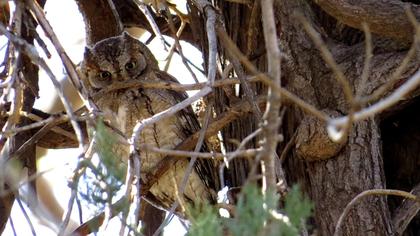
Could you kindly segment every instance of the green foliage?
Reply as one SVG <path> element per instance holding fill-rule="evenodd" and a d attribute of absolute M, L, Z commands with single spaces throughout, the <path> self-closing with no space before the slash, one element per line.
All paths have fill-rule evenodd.
<path fill-rule="evenodd" d="M 113 149 L 116 145 L 117 141 L 115 137 L 109 131 L 106 127 L 102 121 L 98 121 L 96 131 L 96 151 L 100 157 L 101 161 L 109 175 L 115 177 L 119 181 L 123 181 L 125 177 L 126 173 L 126 169 L 121 163 L 121 158 L 117 157 Z"/>
<path fill-rule="evenodd" d="M 311 211 L 313 207 L 313 205 L 310 201 L 310 200 L 304 197 L 301 193 L 299 187 L 296 185 L 292 187 L 292 188 L 286 197 L 285 202 L 285 207 L 284 209 L 286 214 L 289 218 L 291 223 L 299 228 L 301 227 L 299 227 L 301 223 L 301 219 L 305 219 L 309 217 L 311 215 Z"/>
<path fill-rule="evenodd" d="M 121 159 L 117 156 L 114 151 L 117 141 L 116 139 L 101 120 L 99 120 L 96 125 L 96 129 L 94 133 L 94 137 L 96 141 L 95 150 L 99 157 L 99 161 L 94 161 L 86 160 L 87 171 L 85 172 L 84 179 L 85 186 L 79 192 L 80 196 L 95 207 L 99 206 L 99 210 L 102 210 L 105 204 L 112 202 L 112 198 L 116 196 L 118 191 L 121 189 L 126 172 L 126 167 L 121 163 Z"/>
<path fill-rule="evenodd" d="M 257 235 L 264 230 L 264 223 L 268 221 L 270 217 L 270 211 L 276 209 L 278 198 L 275 194 L 269 193 L 264 197 L 259 189 L 253 185 L 249 185 L 244 187 L 242 195 L 239 198 L 236 208 L 236 217 L 232 219 L 232 223 L 227 224 L 227 226 L 233 234 L 238 236 L 242 235 L 246 236 Z"/>
<path fill-rule="evenodd" d="M 272 192 L 267 192 L 266 194 L 262 194 L 259 188 L 253 185 L 249 185 L 244 187 L 235 208 L 234 217 L 230 218 L 221 217 L 215 207 L 208 205 L 204 205 L 194 208 L 190 212 L 190 219 L 192 224 L 187 235 L 196 236 L 219 235 L 225 235 L 225 234 L 237 236 L 265 235 L 272 236 L 276 235 L 293 236 L 298 235 L 306 219 L 311 215 L 312 205 L 301 193 L 298 186 L 293 187 L 284 200 L 285 204 L 284 209 L 279 209 L 278 205 L 279 201 L 278 195 Z"/>
<path fill-rule="evenodd" d="M 217 212 L 216 208 L 213 207 L 206 203 L 199 207 L 191 208 L 189 211 L 189 213 L 192 225 L 187 235 L 196 236 L 205 236 L 222 235 L 222 220 L 219 216 Z"/>

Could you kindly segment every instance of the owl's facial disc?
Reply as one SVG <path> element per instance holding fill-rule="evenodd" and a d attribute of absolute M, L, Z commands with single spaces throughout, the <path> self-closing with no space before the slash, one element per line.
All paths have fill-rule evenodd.
<path fill-rule="evenodd" d="M 144 55 L 140 53 L 139 53 L 135 55 L 131 55 L 131 57 L 125 60 L 125 62 L 123 66 L 124 74 L 129 78 L 137 79 L 139 76 L 143 75 L 147 68 L 147 64 Z"/>

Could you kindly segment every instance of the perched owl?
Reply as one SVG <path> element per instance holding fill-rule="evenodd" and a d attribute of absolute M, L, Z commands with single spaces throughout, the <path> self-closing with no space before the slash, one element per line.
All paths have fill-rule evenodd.
<path fill-rule="evenodd" d="M 81 65 L 83 82 L 92 95 L 116 83 L 127 82 L 134 80 L 178 82 L 165 72 L 159 70 L 157 61 L 146 46 L 126 33 L 122 35 L 106 39 L 99 42 L 92 48 L 86 48 L 84 59 Z M 118 129 L 128 137 L 132 135 L 133 129 L 137 122 L 163 111 L 187 98 L 186 93 L 162 89 L 126 88 L 109 92 L 104 96 L 93 99 L 112 126 Z M 173 149 L 190 135 L 199 130 L 200 126 L 192 109 L 189 107 L 182 110 L 175 115 L 159 121 L 143 130 L 139 140 L 140 144 L 146 144 L 165 149 Z M 195 169 L 189 178 L 183 197 L 184 202 L 206 201 L 215 202 L 219 184 L 217 172 L 217 163 L 213 160 L 203 159 L 196 162 Z M 159 204 L 164 208 L 168 209 L 174 201 L 178 199 L 176 194 L 190 160 L 180 157 L 170 168 L 150 189 Z M 143 174 L 150 173 L 165 156 L 161 154 L 140 150 L 141 170 Z M 127 145 L 118 144 L 117 158 L 127 159 L 129 154 Z"/>

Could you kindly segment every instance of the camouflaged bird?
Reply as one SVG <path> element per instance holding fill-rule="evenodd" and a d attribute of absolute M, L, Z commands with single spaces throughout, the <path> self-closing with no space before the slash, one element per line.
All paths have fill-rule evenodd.
<path fill-rule="evenodd" d="M 143 44 L 125 32 L 120 36 L 105 39 L 99 42 L 92 48 L 86 48 L 84 58 L 81 67 L 83 82 L 91 95 L 104 90 L 117 83 L 123 83 L 133 81 L 161 81 L 178 82 L 173 77 L 159 69 L 157 61 L 148 48 Z M 127 137 L 131 137 L 133 129 L 137 122 L 150 117 L 171 107 L 187 98 L 186 93 L 165 89 L 140 88 L 136 87 L 110 91 L 99 97 L 92 96 L 98 108 L 105 114 L 105 120 L 109 121 L 112 126 L 118 129 Z M 164 149 L 173 149 L 190 135 L 201 128 L 191 107 L 182 110 L 175 115 L 159 121 L 153 125 L 148 126 L 141 132 L 139 144 L 145 144 Z M 217 162 L 209 159 L 201 159 L 196 162 L 194 170 L 189 177 L 182 199 L 187 202 L 206 201 L 215 203 L 219 184 L 217 170 Z M 189 159 L 180 158 L 151 186 L 150 191 L 162 207 L 168 209 L 177 198 L 176 193 L 189 163 Z M 141 174 L 151 173 L 157 164 L 163 159 L 166 155 L 140 150 L 141 166 Z M 119 144 L 117 154 L 119 158 L 127 160 L 129 154 L 127 145 Z"/>

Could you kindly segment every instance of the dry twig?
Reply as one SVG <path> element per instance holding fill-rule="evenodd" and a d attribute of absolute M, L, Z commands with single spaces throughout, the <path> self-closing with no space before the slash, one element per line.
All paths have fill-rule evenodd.
<path fill-rule="evenodd" d="M 292 93 L 281 87 L 270 79 L 268 76 L 258 70 L 249 60 L 245 55 L 240 52 L 240 51 L 224 30 L 218 27 L 216 29 L 220 40 L 222 41 L 222 45 L 229 51 L 234 55 L 238 57 L 238 58 L 249 71 L 253 74 L 258 77 L 260 81 L 266 85 L 271 87 L 275 92 L 279 93 L 282 99 L 286 99 L 292 102 L 306 112 L 313 115 L 323 121 L 326 121 L 330 119 L 328 115 L 298 97 Z"/>
<path fill-rule="evenodd" d="M 240 157 L 251 157 L 255 155 L 259 150 L 260 149 L 255 149 L 237 150 L 234 152 L 223 153 L 207 152 L 198 152 L 190 151 L 176 150 L 160 148 L 144 144 L 138 147 L 142 149 L 148 151 L 175 157 L 184 158 L 189 158 L 192 156 L 196 156 L 197 158 L 204 159 L 210 159 L 223 160 L 233 155 L 234 154 Z"/>
<path fill-rule="evenodd" d="M 303 16 L 298 14 L 297 17 L 301 22 L 305 30 L 320 51 L 322 56 L 324 60 L 331 68 L 337 80 L 341 85 L 343 89 L 345 97 L 349 105 L 352 106 L 354 100 L 353 96 L 352 89 L 342 70 L 341 70 L 339 66 L 336 62 L 332 54 L 328 49 L 326 45 L 321 38 L 319 34 L 310 24 Z"/>
<path fill-rule="evenodd" d="M 404 199 L 402 203 L 400 205 L 395 211 L 393 215 L 393 224 L 394 234 L 398 236 L 403 234 L 409 224 L 412 220 L 418 213 L 420 210 L 420 201 L 415 202 L 411 201 L 408 199 Z M 410 193 L 416 195 L 419 200 L 420 198 L 420 183 L 414 187 Z"/>
<path fill-rule="evenodd" d="M 262 129 L 264 136 L 262 151 L 259 153 L 262 165 L 264 179 L 263 183 L 267 189 L 274 190 L 276 186 L 277 179 L 275 169 L 275 165 L 276 149 L 278 141 L 278 130 L 280 122 L 279 114 L 281 103 L 281 98 L 279 94 L 274 92 L 272 88 L 269 87 L 266 110 L 263 119 Z M 274 9 L 273 0 L 261 0 L 262 18 L 264 36 L 267 54 L 268 69 L 268 73 L 273 83 L 280 86 L 281 82 L 281 72 L 280 57 L 281 53 L 279 47 L 276 28 L 273 7 Z M 283 176 L 278 176 L 284 181 Z"/>
<path fill-rule="evenodd" d="M 158 236 L 163 229 L 171 220 L 177 207 L 181 204 L 182 207 L 182 197 L 183 195 L 188 182 L 189 177 L 191 174 L 194 168 L 195 163 L 197 160 L 198 155 L 192 155 L 188 166 L 183 177 L 182 181 L 179 186 L 178 189 L 178 193 L 177 195 L 179 200 L 175 201 L 171 207 L 167 216 L 160 226 L 153 235 Z M 207 130 L 211 116 L 212 112 L 212 105 L 211 105 L 207 107 L 207 109 L 205 117 L 204 122 L 200 131 L 199 130 L 199 135 L 194 151 L 195 153 L 199 152 L 205 140 Z"/>
<path fill-rule="evenodd" d="M 418 71 L 413 75 L 402 85 L 387 97 L 372 105 L 354 113 L 353 116 L 353 121 L 360 121 L 366 119 L 375 115 L 396 104 L 397 103 L 420 85 L 420 70 L 416 70 Z M 327 130 L 330 137 L 334 140 L 340 139 L 344 133 L 340 132 L 342 127 L 348 124 L 350 117 L 348 116 L 342 116 L 344 117 L 334 118 L 329 120 L 328 123 Z"/>
<path fill-rule="evenodd" d="M 43 68 L 51 80 L 58 93 L 61 100 L 65 108 L 67 113 L 71 119 L 71 123 L 74 129 L 79 141 L 79 146 L 82 150 L 83 146 L 83 136 L 80 128 L 76 121 L 73 111 L 69 102 L 65 96 L 60 84 L 53 73 L 44 60 L 44 59 L 39 56 L 37 51 L 33 46 L 29 44 L 25 41 L 18 37 L 10 33 L 4 26 L 0 24 L 0 32 L 4 34 L 18 49 L 23 51 L 33 62 Z M 42 13 L 40 9 L 39 5 L 33 2 L 34 1 L 27 1 L 34 11 L 38 13 Z M 44 15 L 45 22 L 46 20 Z M 70 59 L 67 57 L 69 61 Z"/>
<path fill-rule="evenodd" d="M 363 198 L 367 196 L 374 195 L 383 195 L 387 196 L 390 195 L 399 196 L 418 202 L 420 202 L 420 200 L 417 196 L 412 194 L 405 191 L 398 190 L 384 189 L 373 189 L 369 190 L 366 190 L 359 194 L 350 201 L 345 208 L 339 218 L 336 224 L 334 236 L 342 235 L 341 234 L 341 227 L 343 223 L 344 219 L 348 214 L 353 206 Z"/>
<path fill-rule="evenodd" d="M 139 0 L 135 0 L 135 1 L 139 8 L 142 12 L 148 21 L 152 29 L 154 34 L 160 39 L 164 49 L 167 50 L 165 42 L 165 40 L 162 35 L 157 24 L 154 19 L 146 4 L 142 2 Z"/>

